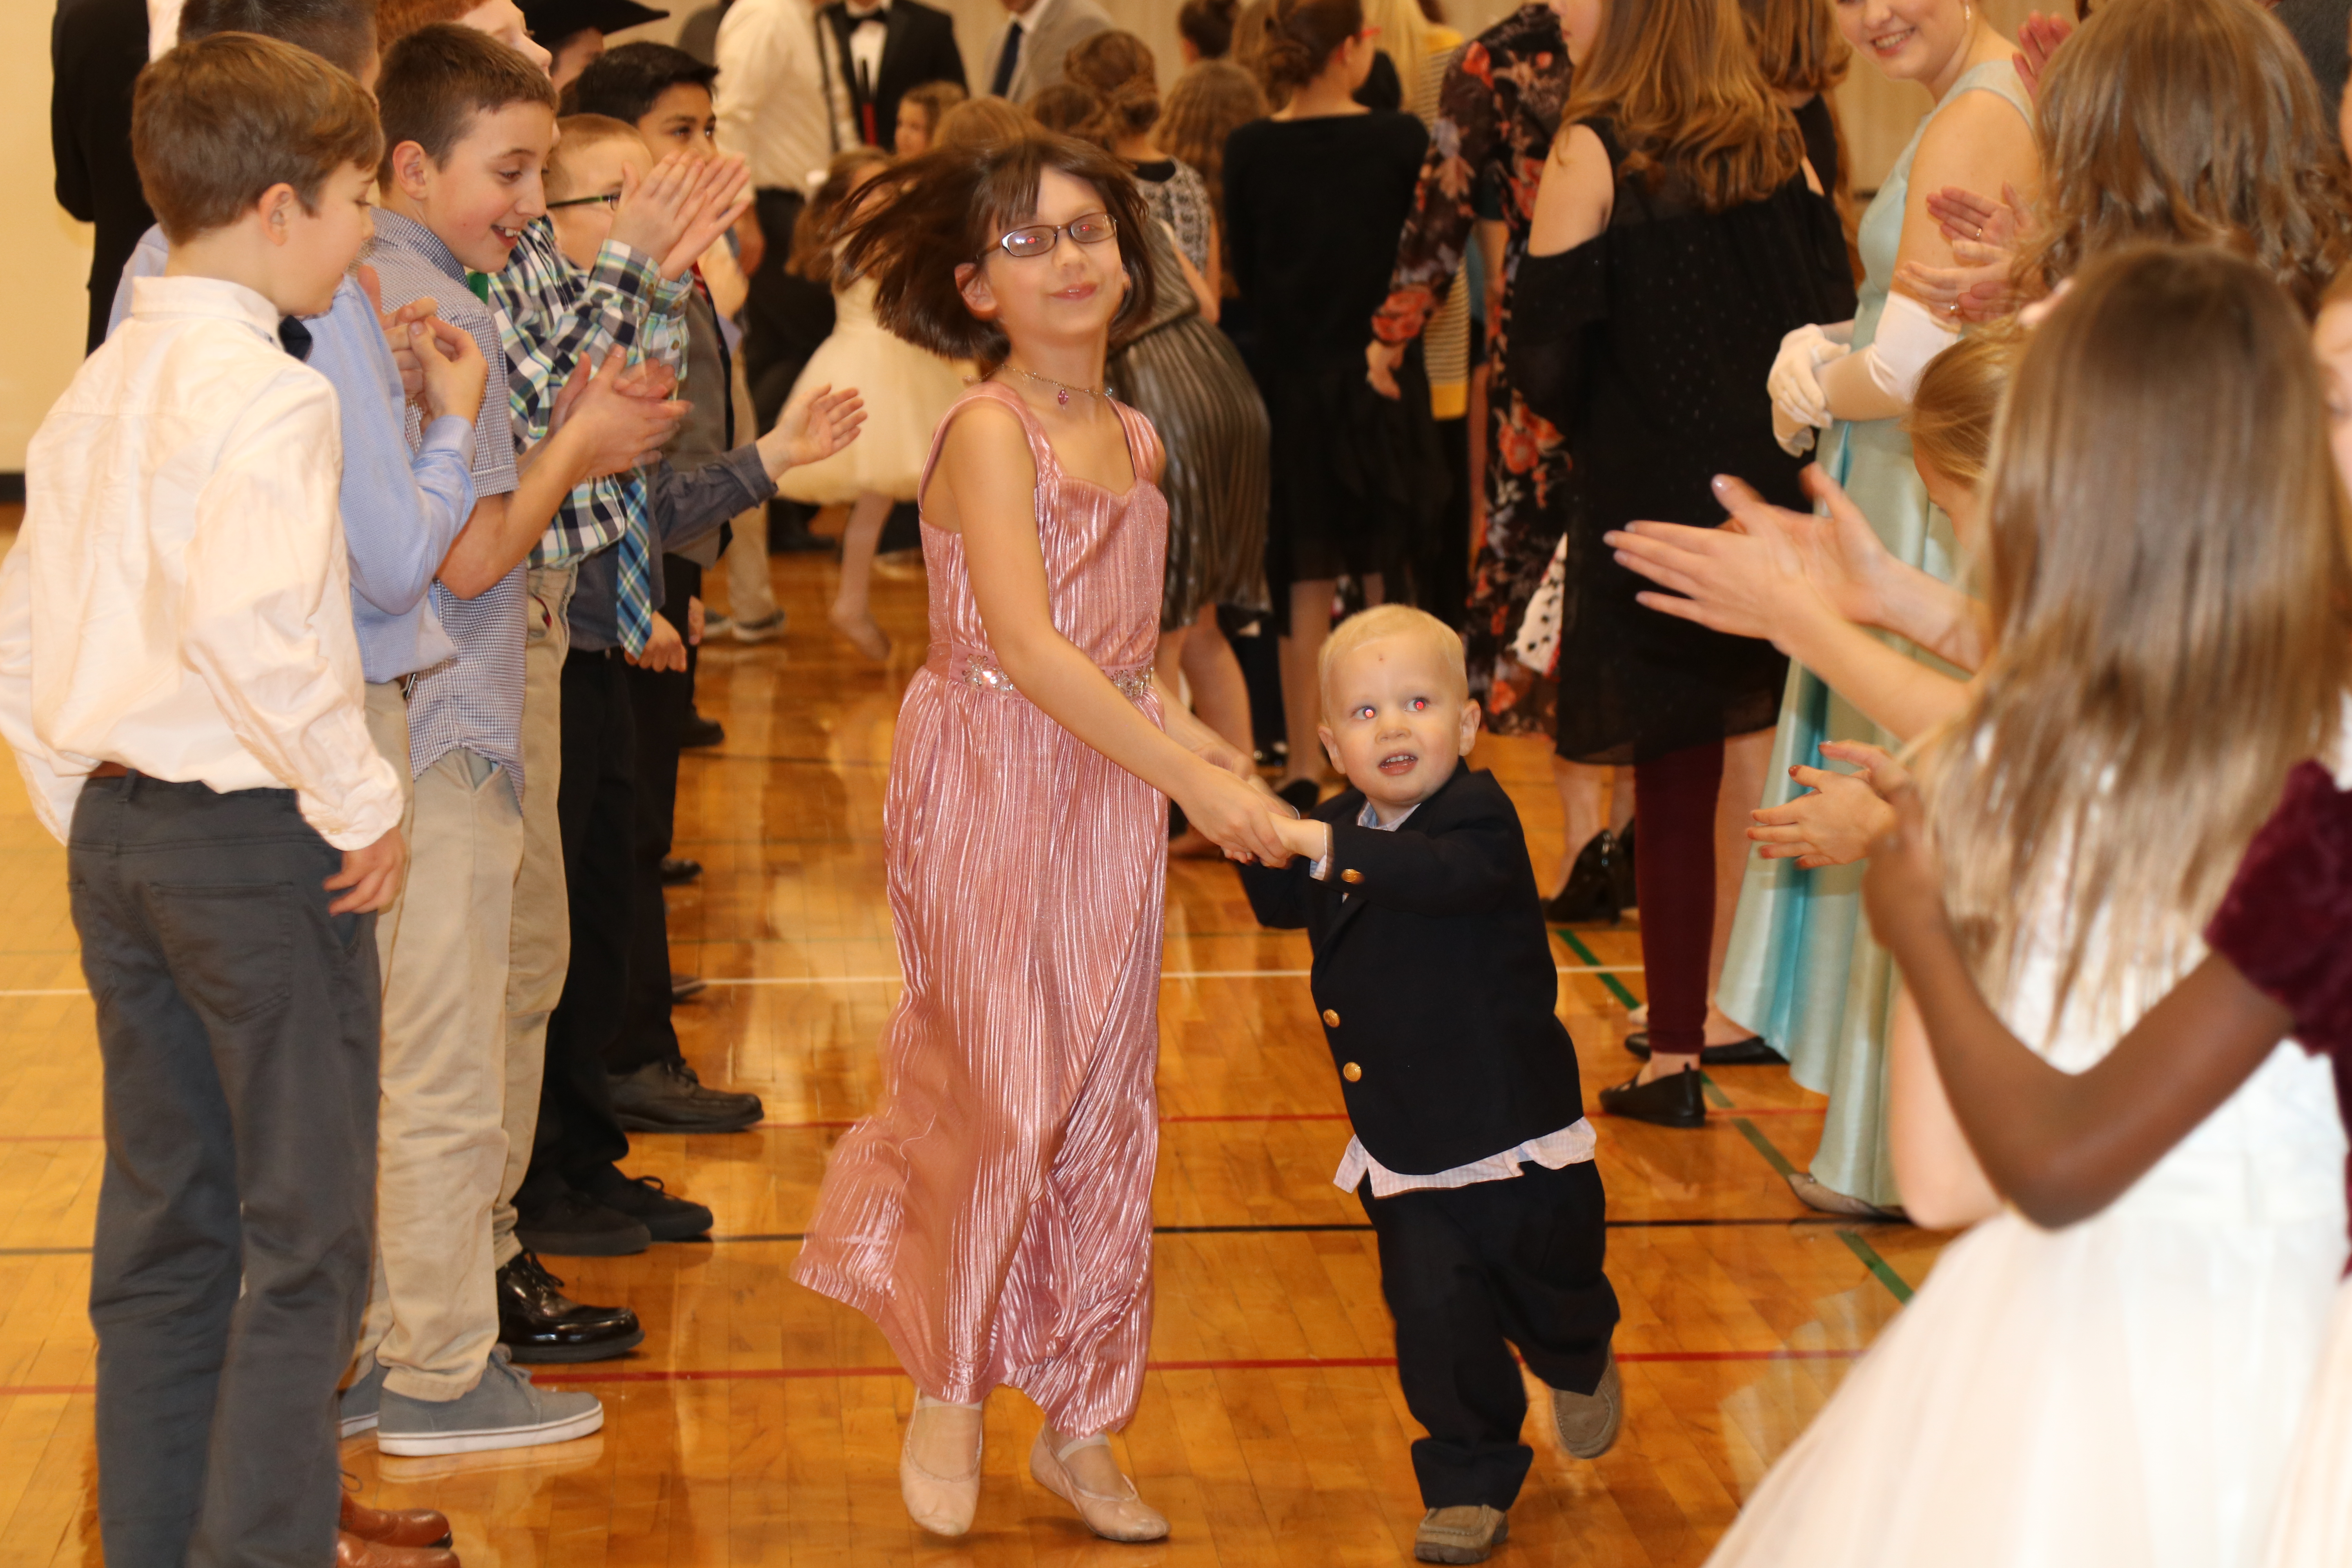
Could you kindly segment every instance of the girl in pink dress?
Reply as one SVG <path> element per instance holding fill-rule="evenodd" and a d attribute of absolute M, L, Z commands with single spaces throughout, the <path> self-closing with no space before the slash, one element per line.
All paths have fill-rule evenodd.
<path fill-rule="evenodd" d="M 1043 133 L 929 154 L 883 176 L 891 188 L 843 237 L 844 264 L 876 281 L 876 315 L 887 329 L 931 352 L 994 367 L 941 420 L 920 485 L 931 648 L 900 710 L 886 807 L 888 892 L 907 989 L 883 1036 L 883 1100 L 835 1150 L 794 1279 L 868 1315 L 887 1335 L 919 1390 L 899 1466 L 903 1495 L 916 1522 L 944 1536 L 969 1529 L 980 1488 L 982 1402 L 1001 1384 L 1028 1393 L 1047 1417 L 1030 1456 L 1031 1473 L 1107 1538 L 1152 1541 L 1169 1529 L 1116 1466 L 1104 1436 L 1135 1413 L 1150 1333 L 1157 1025 L 1168 796 L 1231 856 L 1283 860 L 1270 797 L 1248 784 L 1249 761 L 1157 692 L 1152 679 L 1168 512 L 1154 481 L 1162 454 L 1149 422 L 1100 390 L 1113 321 L 1149 317 L 1152 281 L 1139 198 L 1117 161 L 1084 142 Z"/>

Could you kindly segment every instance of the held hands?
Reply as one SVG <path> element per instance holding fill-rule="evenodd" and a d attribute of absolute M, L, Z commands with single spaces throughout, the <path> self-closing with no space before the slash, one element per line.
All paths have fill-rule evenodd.
<path fill-rule="evenodd" d="M 1331 844 L 1330 826 L 1323 821 L 1304 818 L 1295 819 L 1277 816 L 1273 824 L 1288 854 L 1318 862 L 1329 856 Z"/>
<path fill-rule="evenodd" d="M 1777 422 L 1797 427 L 1827 428 L 1832 419 L 1819 378 L 1819 368 L 1851 353 L 1851 346 L 1836 342 L 1818 325 L 1808 324 L 1787 333 L 1768 377 L 1767 391 L 1772 402 Z"/>
<path fill-rule="evenodd" d="M 1406 350 L 1403 344 L 1392 344 L 1375 339 L 1366 345 L 1367 382 L 1380 395 L 1393 401 L 1401 398 L 1402 391 L 1395 378 L 1395 371 L 1404 361 Z"/>
<path fill-rule="evenodd" d="M 1291 857 L 1279 826 L 1290 819 L 1290 807 L 1268 795 L 1255 777 L 1247 782 L 1202 755 L 1212 765 L 1200 771 L 1197 784 L 1177 800 L 1190 824 L 1223 849 L 1228 858 L 1280 867 Z"/>
<path fill-rule="evenodd" d="M 630 664 L 641 669 L 683 673 L 688 669 L 687 644 L 674 626 L 658 612 L 653 615 L 649 638 L 640 653 L 625 656 Z"/>
<path fill-rule="evenodd" d="M 422 382 L 422 396 L 429 419 L 454 416 L 472 422 L 478 419 L 489 371 L 478 345 L 470 333 L 434 316 L 412 321 L 406 326 Z"/>
<path fill-rule="evenodd" d="M 1823 758 L 1859 765 L 1859 773 L 1839 773 L 1801 765 L 1791 766 L 1790 775 L 1810 790 L 1781 806 L 1754 810 L 1747 837 L 1759 845 L 1762 859 L 1794 858 L 1801 870 L 1849 864 L 1864 858 L 1874 837 L 1893 825 L 1893 814 L 1883 798 L 1892 788 L 1909 785 L 1909 773 L 1878 747 L 1858 742 L 1829 742 L 1820 747 Z"/>
<path fill-rule="evenodd" d="M 828 384 L 817 387 L 813 394 L 785 408 L 772 429 L 756 442 L 768 475 L 772 480 L 792 467 L 815 463 L 842 450 L 856 439 L 866 416 L 862 397 L 855 387 L 835 392 Z"/>
<path fill-rule="evenodd" d="M 331 891 L 349 890 L 329 904 L 330 914 L 376 912 L 388 908 L 399 896 L 407 863 L 407 849 L 400 829 L 396 826 L 364 848 L 342 851 L 341 867 L 338 874 L 325 880 L 322 887 Z"/>
<path fill-rule="evenodd" d="M 556 400 L 551 412 L 551 431 L 577 428 L 590 453 L 583 479 L 628 471 L 640 464 L 658 459 L 660 448 L 671 439 L 691 404 L 667 400 L 676 384 L 675 372 L 653 361 L 627 366 L 625 351 L 615 348 L 600 367 L 579 365 Z"/>

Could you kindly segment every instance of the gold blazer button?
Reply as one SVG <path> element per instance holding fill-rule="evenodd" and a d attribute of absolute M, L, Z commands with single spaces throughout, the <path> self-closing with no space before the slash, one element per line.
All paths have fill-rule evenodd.
<path fill-rule="evenodd" d="M 1334 1010 L 1327 1008 L 1321 1013 L 1321 1019 L 1326 1026 L 1331 1027 L 1338 1027 L 1341 1023 L 1340 1016 Z"/>
<path fill-rule="evenodd" d="M 1360 870 L 1351 868 L 1341 871 L 1341 880 L 1346 883 L 1352 884 L 1360 884 L 1364 879 L 1363 874 Z"/>
<path fill-rule="evenodd" d="M 1353 1083 L 1360 1080 L 1362 1077 L 1362 1069 L 1359 1064 L 1351 1061 L 1345 1064 L 1341 1069 L 1343 1078 L 1348 1081 Z"/>

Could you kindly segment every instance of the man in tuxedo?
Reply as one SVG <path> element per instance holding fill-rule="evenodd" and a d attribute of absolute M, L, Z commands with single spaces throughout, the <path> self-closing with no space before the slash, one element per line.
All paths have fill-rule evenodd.
<path fill-rule="evenodd" d="M 155 222 L 143 195 L 130 144 L 131 86 L 150 58 L 147 0 L 61 0 L 53 22 L 51 129 L 57 199 L 74 218 L 95 225 L 87 347 L 92 349 L 104 341 L 113 297 L 126 264 L 142 235 Z"/>
<path fill-rule="evenodd" d="M 1097 0 L 1000 0 L 1011 15 L 1007 26 L 991 44 L 984 72 L 990 94 L 1021 103 L 1041 89 L 1062 81 L 1066 57 L 1079 43 L 1114 26 Z"/>
<path fill-rule="evenodd" d="M 908 89 L 935 80 L 967 86 L 964 68 L 949 14 L 914 0 L 832 0 L 819 12 L 839 47 L 833 52 L 860 141 L 888 152 L 892 148 L 898 104 Z"/>

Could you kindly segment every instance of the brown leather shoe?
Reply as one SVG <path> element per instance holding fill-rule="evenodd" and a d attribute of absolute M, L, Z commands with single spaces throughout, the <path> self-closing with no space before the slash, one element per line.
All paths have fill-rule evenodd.
<path fill-rule="evenodd" d="M 442 1548 L 451 1545 L 452 1534 L 446 1516 L 435 1510 L 379 1510 L 362 1504 L 347 1492 L 342 1495 L 339 1528 L 367 1542 L 405 1548 Z"/>
<path fill-rule="evenodd" d="M 347 1531 L 339 1531 L 333 1568 L 461 1568 L 459 1557 L 446 1549 L 402 1547 L 368 1541 Z"/>

